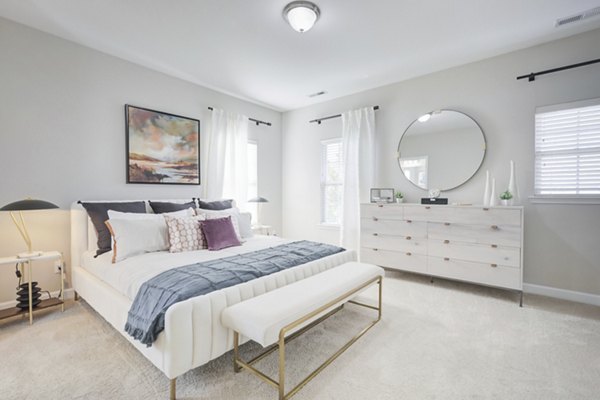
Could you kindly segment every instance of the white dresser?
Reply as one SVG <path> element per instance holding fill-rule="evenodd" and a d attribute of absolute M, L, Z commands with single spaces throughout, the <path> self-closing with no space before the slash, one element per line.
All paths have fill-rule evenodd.
<path fill-rule="evenodd" d="M 522 285 L 523 267 L 522 263 L 523 229 L 523 207 L 452 206 L 442 205 L 398 204 L 361 204 L 361 261 L 372 263 L 389 268 L 481 284 L 520 291 L 522 305 Z"/>

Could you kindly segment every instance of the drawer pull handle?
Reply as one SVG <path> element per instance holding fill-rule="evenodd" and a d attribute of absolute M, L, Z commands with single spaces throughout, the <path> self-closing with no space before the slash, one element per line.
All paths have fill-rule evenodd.
<path fill-rule="evenodd" d="M 450 223 L 449 222 L 445 222 L 444 225 L 446 226 L 450 226 Z"/>
<path fill-rule="evenodd" d="M 407 256 L 411 256 L 413 254 L 411 252 L 407 252 L 406 254 Z"/>
<path fill-rule="evenodd" d="M 491 229 L 495 230 L 499 230 L 499 229 L 498 225 L 493 225 L 492 224 Z"/>
<path fill-rule="evenodd" d="M 377 248 L 373 248 L 373 251 L 378 251 L 378 249 Z"/>
<path fill-rule="evenodd" d="M 495 244 L 492 244 L 491 246 L 492 248 L 496 248 L 499 246 Z"/>
<path fill-rule="evenodd" d="M 444 261 L 449 261 L 450 259 L 448 257 L 444 257 Z"/>
<path fill-rule="evenodd" d="M 483 211 L 489 211 L 489 208 L 483 208 Z"/>
<path fill-rule="evenodd" d="M 373 217 L 373 221 L 378 221 L 379 219 L 377 217 Z"/>
<path fill-rule="evenodd" d="M 406 239 L 406 240 L 410 240 L 413 238 L 411 236 L 407 236 Z"/>
<path fill-rule="evenodd" d="M 378 236 L 378 233 L 373 233 L 373 236 Z"/>
<path fill-rule="evenodd" d="M 412 220 L 406 220 L 407 223 L 412 223 Z"/>
<path fill-rule="evenodd" d="M 426 206 L 425 209 L 430 209 L 431 207 L 430 206 Z"/>
<path fill-rule="evenodd" d="M 448 244 L 451 242 L 448 240 L 444 240 L 443 244 L 444 242 L 444 244 Z"/>
<path fill-rule="evenodd" d="M 384 206 L 381 204 L 379 204 L 378 207 L 381 208 Z"/>
<path fill-rule="evenodd" d="M 499 265 L 495 264 L 491 264 L 492 269 L 493 268 L 495 268 Z"/>

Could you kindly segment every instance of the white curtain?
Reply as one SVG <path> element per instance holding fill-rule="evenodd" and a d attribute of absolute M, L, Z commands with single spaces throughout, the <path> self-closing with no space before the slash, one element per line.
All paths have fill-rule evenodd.
<path fill-rule="evenodd" d="M 342 113 L 343 128 L 342 133 L 342 151 L 344 178 L 343 183 L 340 240 L 341 246 L 350 249 L 358 250 L 360 233 L 360 202 L 369 202 L 369 191 L 374 182 L 375 144 L 375 120 L 373 106 Z"/>
<path fill-rule="evenodd" d="M 215 199 L 230 198 L 235 199 L 238 204 L 244 204 L 247 200 L 247 189 L 248 183 L 247 168 L 248 118 L 242 115 L 229 112 L 216 108 L 212 111 L 209 125 L 204 143 L 205 151 L 205 163 L 203 177 L 204 195 L 205 199 Z"/>

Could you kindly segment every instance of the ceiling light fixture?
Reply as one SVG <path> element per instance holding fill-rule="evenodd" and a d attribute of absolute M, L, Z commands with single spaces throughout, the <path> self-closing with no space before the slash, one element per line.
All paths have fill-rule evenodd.
<path fill-rule="evenodd" d="M 319 18 L 320 16 L 320 10 L 316 4 L 308 1 L 293 1 L 286 6 L 283 11 L 283 18 L 289 23 L 292 28 L 298 32 L 303 33 L 311 29 Z"/>

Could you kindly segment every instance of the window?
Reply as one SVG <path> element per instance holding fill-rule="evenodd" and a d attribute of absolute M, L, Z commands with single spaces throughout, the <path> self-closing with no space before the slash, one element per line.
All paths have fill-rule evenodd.
<path fill-rule="evenodd" d="M 585 101 L 539 108 L 536 112 L 535 121 L 535 195 L 541 197 L 569 197 L 573 198 L 600 197 L 600 99 Z"/>
<path fill-rule="evenodd" d="M 248 186 L 247 192 L 248 198 L 247 200 L 258 196 L 258 144 L 254 141 L 249 141 L 247 148 L 248 178 L 247 176 Z M 245 210 L 251 213 L 253 223 L 257 223 L 257 203 L 246 203 Z"/>
<path fill-rule="evenodd" d="M 334 139 L 321 142 L 322 160 L 321 185 L 321 223 L 336 225 L 340 223 L 342 193 L 343 183 L 342 146 L 341 139 Z"/>

